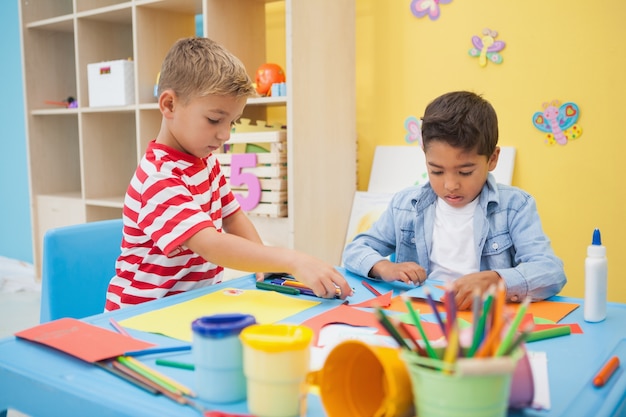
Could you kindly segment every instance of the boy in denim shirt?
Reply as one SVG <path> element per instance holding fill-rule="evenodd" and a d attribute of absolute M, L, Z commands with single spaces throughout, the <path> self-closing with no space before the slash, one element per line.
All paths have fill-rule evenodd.
<path fill-rule="evenodd" d="M 566 282 L 562 261 L 555 255 L 548 238 L 543 231 L 534 199 L 521 189 L 497 183 L 490 173 L 496 166 L 499 154 L 497 117 L 493 108 L 486 100 L 471 92 L 460 91 L 443 94 L 426 107 L 422 125 L 422 138 L 429 179 L 426 185 L 410 187 L 395 194 L 387 209 L 369 230 L 356 236 L 344 251 L 344 265 L 351 272 L 377 280 L 422 284 L 426 279 L 450 281 L 458 309 L 471 308 L 473 293 L 477 287 L 483 294 L 491 286 L 504 281 L 508 301 L 520 302 L 529 296 L 534 302 L 558 294 Z M 395 261 L 386 259 L 395 252 Z"/>

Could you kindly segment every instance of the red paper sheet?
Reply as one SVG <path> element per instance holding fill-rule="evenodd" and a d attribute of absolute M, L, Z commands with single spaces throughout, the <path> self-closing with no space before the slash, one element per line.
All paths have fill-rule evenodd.
<path fill-rule="evenodd" d="M 94 362 L 122 355 L 127 352 L 145 349 L 154 346 L 154 344 L 146 342 L 126 336 L 71 318 L 64 318 L 46 323 L 18 332 L 15 336 L 51 347 L 88 362 Z"/>

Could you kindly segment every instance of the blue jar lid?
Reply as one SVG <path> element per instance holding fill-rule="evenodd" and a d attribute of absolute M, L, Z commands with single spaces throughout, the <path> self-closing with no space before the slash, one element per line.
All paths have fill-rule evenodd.
<path fill-rule="evenodd" d="M 220 338 L 237 335 L 246 327 L 256 323 L 255 317 L 249 314 L 233 313 L 229 313 L 227 314 L 219 314 L 201 317 L 193 321 L 191 326 L 193 332 L 203 336 L 215 338 Z"/>

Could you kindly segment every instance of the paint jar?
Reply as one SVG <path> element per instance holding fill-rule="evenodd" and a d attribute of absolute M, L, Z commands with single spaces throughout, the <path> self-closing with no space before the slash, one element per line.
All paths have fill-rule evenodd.
<path fill-rule="evenodd" d="M 412 387 L 417 414 L 421 417 L 505 417 L 507 412 L 513 375 L 522 352 L 517 350 L 512 356 L 481 358 L 460 358 L 453 364 L 447 364 L 441 360 L 422 357 L 413 352 L 403 351 L 401 354 L 407 364 L 412 383 Z"/>
<path fill-rule="evenodd" d="M 198 318 L 192 322 L 192 352 L 195 368 L 196 391 L 199 397 L 204 400 L 215 403 L 231 403 L 246 400 L 246 384 L 243 369 L 243 350 L 239 336 L 242 330 L 256 323 L 255 318 L 249 314 L 235 314 L 219 314 Z"/>
<path fill-rule="evenodd" d="M 336 345 L 329 353 L 321 369 L 310 373 L 307 379 L 310 385 L 319 386 L 320 398 L 328 417 L 359 417 L 366 416 L 389 417 L 408 417 L 414 415 L 413 398 L 410 378 L 405 364 L 399 354 L 399 349 L 389 347 L 370 345 L 358 340 L 347 340 Z"/>
<path fill-rule="evenodd" d="M 309 370 L 310 352 L 310 345 L 314 332 L 306 326 L 285 324 L 257 324 L 245 328 L 240 335 L 243 346 L 243 359 L 244 371 L 247 381 L 247 395 L 249 412 L 258 417 L 295 417 L 300 415 L 300 408 L 304 403 L 307 391 L 306 376 Z"/>

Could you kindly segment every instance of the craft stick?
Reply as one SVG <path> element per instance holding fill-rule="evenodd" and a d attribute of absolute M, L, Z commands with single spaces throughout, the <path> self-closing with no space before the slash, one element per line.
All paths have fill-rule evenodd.
<path fill-rule="evenodd" d="M 132 336 L 113 318 L 110 318 L 110 323 L 117 332 L 125 336 L 130 337 Z"/>
<path fill-rule="evenodd" d="M 381 308 L 377 307 L 375 309 L 375 313 L 380 323 L 396 342 L 404 349 L 411 350 L 410 346 L 406 342 L 399 333 L 395 327 L 389 320 L 389 319 L 382 310 Z"/>
<path fill-rule="evenodd" d="M 490 312 L 491 305 L 493 301 L 495 287 L 491 286 L 487 291 L 482 311 L 478 325 L 475 330 L 473 337 L 472 344 L 468 353 L 468 357 L 473 357 L 477 350 L 483 338 L 483 334 L 485 327 L 486 320 Z"/>
<path fill-rule="evenodd" d="M 362 281 L 361 282 L 364 287 L 365 287 L 377 297 L 381 295 L 382 294 L 366 281 L 364 280 Z"/>
<path fill-rule="evenodd" d="M 435 302 L 430 291 L 426 286 L 423 291 L 426 297 L 426 299 L 433 312 L 438 323 L 444 336 L 445 338 L 446 336 L 446 329 L 440 314 L 438 310 Z"/>
<path fill-rule="evenodd" d="M 571 334 L 571 330 L 570 326 L 558 326 L 552 328 L 534 331 L 529 334 L 525 342 L 532 342 Z"/>
<path fill-rule="evenodd" d="M 526 312 L 530 303 L 530 297 L 527 297 L 522 303 L 519 308 L 501 343 L 496 351 L 494 356 L 502 356 L 512 343 L 516 332 L 517 332 L 522 319 Z"/>
<path fill-rule="evenodd" d="M 410 299 L 404 292 L 401 297 L 405 304 L 408 310 L 410 316 L 414 325 L 418 330 L 424 342 L 426 352 L 428 356 L 434 359 L 438 358 L 428 339 L 427 335 L 426 335 L 420 320 L 419 313 L 414 309 Z"/>
<path fill-rule="evenodd" d="M 116 376 L 121 378 L 134 385 L 154 395 L 158 394 L 159 390 L 155 389 L 154 387 L 136 379 L 130 376 L 116 368 L 109 366 L 102 362 L 94 362 L 95 365 Z"/>
<path fill-rule="evenodd" d="M 194 392 L 189 388 L 169 377 L 161 373 L 156 370 L 149 367 L 143 363 L 131 357 L 127 357 L 126 360 L 132 362 L 147 372 L 152 373 L 156 377 L 160 379 L 170 385 L 176 388 L 184 394 L 192 397 L 196 396 Z"/>
<path fill-rule="evenodd" d="M 165 347 L 160 347 L 150 348 L 134 351 L 127 352 L 122 356 L 134 357 L 152 354 L 168 353 L 172 352 L 176 352 L 189 351 L 193 347 L 189 344 L 186 345 L 184 345 Z"/>

